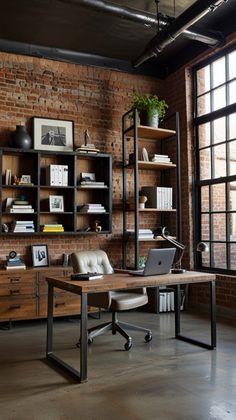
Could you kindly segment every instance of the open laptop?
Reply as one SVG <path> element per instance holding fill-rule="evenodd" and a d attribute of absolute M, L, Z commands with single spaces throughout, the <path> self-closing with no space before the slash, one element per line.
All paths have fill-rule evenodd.
<path fill-rule="evenodd" d="M 149 252 L 145 267 L 143 270 L 134 270 L 127 272 L 131 275 L 140 276 L 147 276 L 165 274 L 169 273 L 171 269 L 175 254 L 176 250 L 176 248 L 164 248 L 160 249 L 150 249 Z"/>

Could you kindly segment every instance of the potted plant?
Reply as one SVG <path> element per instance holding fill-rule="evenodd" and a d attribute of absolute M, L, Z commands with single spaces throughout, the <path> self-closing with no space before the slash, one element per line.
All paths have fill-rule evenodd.
<path fill-rule="evenodd" d="M 158 127 L 158 123 L 162 121 L 165 115 L 166 111 L 168 107 L 164 99 L 159 99 L 157 95 L 147 94 L 142 94 L 134 90 L 133 94 L 134 102 L 134 106 L 137 110 L 139 115 L 141 125 L 150 126 L 156 128 Z"/>

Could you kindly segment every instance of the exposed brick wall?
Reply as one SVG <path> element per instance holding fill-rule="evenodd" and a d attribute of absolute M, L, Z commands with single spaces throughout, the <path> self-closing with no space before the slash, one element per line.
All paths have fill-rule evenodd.
<path fill-rule="evenodd" d="M 113 179 L 113 196 L 114 210 L 112 235 L 88 237 L 84 236 L 54 236 L 50 238 L 32 236 L 11 238 L 4 237 L 1 241 L 0 260 L 4 261 L 10 249 L 14 249 L 24 257 L 26 264 L 31 264 L 30 245 L 40 243 L 48 243 L 51 264 L 61 263 L 63 252 L 70 253 L 76 250 L 102 248 L 107 250 L 112 262 L 118 266 L 121 266 L 121 254 L 122 212 L 116 208 L 121 205 L 122 191 L 121 169 L 116 165 L 116 161 L 121 161 L 121 116 L 131 107 L 133 88 L 145 93 L 157 93 L 161 98 L 164 91 L 164 83 L 151 77 L 136 76 L 100 68 L 70 64 L 37 58 L 20 56 L 12 54 L 0 53 L 0 146 L 8 146 L 11 134 L 20 122 L 24 122 L 30 132 L 30 120 L 31 116 L 43 116 L 51 118 L 68 119 L 74 121 L 75 146 L 81 145 L 84 131 L 88 127 L 91 141 L 103 151 L 112 153 L 114 162 Z M 148 185 L 150 179 L 142 181 Z"/>

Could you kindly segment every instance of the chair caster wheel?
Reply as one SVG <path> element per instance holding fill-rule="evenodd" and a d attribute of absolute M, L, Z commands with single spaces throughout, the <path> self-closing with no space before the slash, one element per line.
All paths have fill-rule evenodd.
<path fill-rule="evenodd" d="M 80 342 L 79 340 L 76 344 L 76 347 L 79 348 L 80 348 Z"/>
<path fill-rule="evenodd" d="M 145 336 L 145 341 L 148 342 L 150 342 L 152 339 L 152 335 L 153 334 L 149 333 Z"/>
<path fill-rule="evenodd" d="M 88 338 L 88 343 L 89 345 L 93 343 L 93 338 Z"/>
<path fill-rule="evenodd" d="M 124 346 L 125 350 L 128 351 L 131 349 L 133 344 L 132 345 L 132 341 L 127 341 Z"/>

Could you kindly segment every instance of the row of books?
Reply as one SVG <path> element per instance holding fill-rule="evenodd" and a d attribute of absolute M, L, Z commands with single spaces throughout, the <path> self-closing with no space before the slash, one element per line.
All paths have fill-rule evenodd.
<path fill-rule="evenodd" d="M 94 204 L 89 203 L 85 204 L 79 208 L 79 212 L 86 213 L 105 213 L 106 211 L 105 207 L 101 204 Z"/>
<path fill-rule="evenodd" d="M 79 184 L 81 187 L 90 188 L 88 187 L 94 188 L 94 187 L 98 188 L 102 188 L 106 187 L 105 183 L 102 181 L 83 181 L 79 182 Z"/>
<path fill-rule="evenodd" d="M 159 312 L 168 312 L 173 311 L 175 310 L 174 297 L 174 289 L 172 288 L 165 288 L 164 286 L 159 288 Z M 184 309 L 185 299 L 185 292 L 182 288 L 181 293 L 181 298 L 180 309 L 182 310 Z"/>
<path fill-rule="evenodd" d="M 153 239 L 154 235 L 153 236 L 153 231 L 150 229 L 139 229 L 138 232 L 138 239 L 144 239 L 148 240 L 149 239 Z M 127 233 L 130 237 L 134 237 L 135 235 L 135 230 L 133 229 L 127 229 Z"/>
<path fill-rule="evenodd" d="M 68 165 L 58 165 L 52 164 L 47 167 L 46 168 L 46 184 L 52 186 L 68 186 Z"/>
<path fill-rule="evenodd" d="M 11 232 L 17 232 L 26 233 L 35 232 L 34 221 L 14 221 L 11 226 Z"/>
<path fill-rule="evenodd" d="M 149 187 L 144 186 L 143 188 L 142 186 L 142 194 L 147 197 L 146 208 L 153 208 L 162 210 L 165 209 L 172 209 L 173 205 L 173 191 L 172 187 Z"/>
<path fill-rule="evenodd" d="M 161 163 L 172 163 L 168 155 L 153 154 L 151 160 L 152 162 Z"/>
<path fill-rule="evenodd" d="M 45 224 L 41 226 L 41 231 L 44 232 L 64 232 L 64 226 L 61 224 L 54 223 L 52 224 Z"/>
<path fill-rule="evenodd" d="M 88 144 L 83 144 L 76 149 L 75 151 L 78 153 L 82 153 L 95 154 L 99 153 L 100 150 L 97 148 L 96 148 L 94 144 L 90 143 Z"/>

